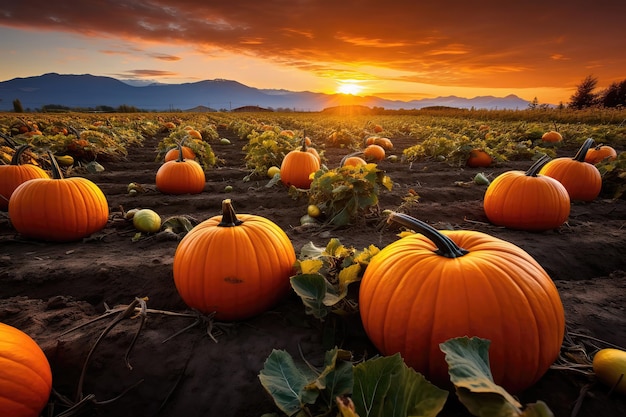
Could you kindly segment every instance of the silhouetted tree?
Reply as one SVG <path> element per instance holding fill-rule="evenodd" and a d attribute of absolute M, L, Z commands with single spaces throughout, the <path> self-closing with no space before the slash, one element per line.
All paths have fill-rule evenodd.
<path fill-rule="evenodd" d="M 598 96 L 592 92 L 595 90 L 598 81 L 597 78 L 590 75 L 585 78 L 577 87 L 577 91 L 570 98 L 569 106 L 576 109 L 580 109 L 592 106 L 597 103 Z"/>
<path fill-rule="evenodd" d="M 605 107 L 611 107 L 626 106 L 626 80 L 619 82 L 615 82 L 610 85 L 607 89 L 602 92 L 600 96 L 600 100 L 601 104 Z"/>
<path fill-rule="evenodd" d="M 24 111 L 23 107 L 20 100 L 19 99 L 15 99 L 14 101 L 13 99 L 13 104 L 14 112 L 17 113 L 23 113 Z"/>

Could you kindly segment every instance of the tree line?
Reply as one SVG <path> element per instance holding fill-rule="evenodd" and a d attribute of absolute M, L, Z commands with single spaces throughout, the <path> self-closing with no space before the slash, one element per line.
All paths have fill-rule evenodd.
<path fill-rule="evenodd" d="M 580 109 L 591 107 L 598 107 L 613 108 L 626 107 L 626 79 L 620 82 L 614 82 L 605 89 L 598 92 L 595 91 L 597 87 L 598 79 L 590 75 L 585 78 L 577 87 L 576 92 L 570 97 L 569 108 Z"/>

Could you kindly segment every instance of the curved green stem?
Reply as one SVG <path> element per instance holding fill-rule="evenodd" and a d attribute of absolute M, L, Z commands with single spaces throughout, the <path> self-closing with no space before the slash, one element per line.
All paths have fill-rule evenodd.
<path fill-rule="evenodd" d="M 47 151 L 47 153 L 49 157 L 51 163 L 52 179 L 63 179 L 64 177 L 56 159 L 53 154 L 49 151 Z"/>
<path fill-rule="evenodd" d="M 526 171 L 525 175 L 528 176 L 536 177 L 541 168 L 552 158 L 545 154 L 540 158 Z"/>
<path fill-rule="evenodd" d="M 222 219 L 218 226 L 219 227 L 234 227 L 242 224 L 244 222 L 237 218 L 236 214 L 233 207 L 232 208 L 232 203 L 231 199 L 226 199 L 222 201 Z"/>
<path fill-rule="evenodd" d="M 388 223 L 395 222 L 400 224 L 410 229 L 415 230 L 422 234 L 432 241 L 437 246 L 438 250 L 434 253 L 449 258 L 456 258 L 466 255 L 469 251 L 459 247 L 454 241 L 426 223 L 403 213 L 392 212 L 389 216 L 387 221 Z"/>
<path fill-rule="evenodd" d="M 579 162 L 584 162 L 584 160 L 588 150 L 590 149 L 595 142 L 593 138 L 587 138 L 581 147 L 576 154 L 573 159 Z"/>

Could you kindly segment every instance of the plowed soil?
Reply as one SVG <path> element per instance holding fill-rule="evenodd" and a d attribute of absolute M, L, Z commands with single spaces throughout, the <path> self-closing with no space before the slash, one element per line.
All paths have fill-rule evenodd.
<path fill-rule="evenodd" d="M 397 230 L 369 220 L 344 228 L 300 227 L 300 217 L 306 213 L 307 200 L 294 200 L 281 184 L 267 189 L 268 178 L 257 177 L 244 181 L 249 171 L 244 164 L 243 142 L 225 129 L 219 134 L 232 140 L 232 145 L 211 145 L 222 162 L 208 172 L 204 192 L 197 195 L 163 195 L 153 185 L 160 162 L 155 161 L 159 136 L 148 138 L 142 146 L 130 150 L 128 160 L 102 163 L 106 170 L 98 174 L 82 174 L 101 187 L 111 208 L 107 228 L 80 242 L 52 243 L 23 239 L 11 226 L 7 213 L 0 213 L 0 320 L 26 332 L 40 344 L 50 361 L 55 388 L 45 415 L 58 415 L 81 398 L 90 396 L 80 416 L 255 416 L 278 411 L 257 377 L 272 349 L 286 349 L 296 360 L 302 357 L 318 365 L 326 350 L 336 345 L 353 351 L 356 359 L 377 355 L 362 329 L 358 316 L 345 318 L 328 341 L 328 324 L 306 315 L 301 301 L 292 293 L 267 313 L 238 323 L 201 323 L 178 334 L 197 320 L 179 296 L 173 283 L 172 262 L 179 241 L 155 234 L 133 241 L 136 231 L 121 213 L 132 208 L 152 208 L 164 219 L 185 214 L 196 223 L 220 214 L 222 199 L 231 197 L 236 212 L 262 215 L 279 225 L 290 236 L 297 253 L 308 241 L 322 247 L 334 236 L 345 245 L 360 249 L 373 244 L 381 248 L 397 239 Z M 485 172 L 490 179 L 510 169 L 527 170 L 529 161 L 518 161 L 480 169 L 449 166 L 443 162 L 395 163 L 386 160 L 378 164 L 394 182 L 393 190 L 380 193 L 380 209 L 397 209 L 412 190 L 420 196 L 418 203 L 404 208 L 407 213 L 440 229 L 452 228 L 483 231 L 514 243 L 537 259 L 557 285 L 565 308 L 568 333 L 563 352 L 580 345 L 589 358 L 597 348 L 613 346 L 626 347 L 626 201 L 601 197 L 590 203 L 573 202 L 569 221 L 557 230 L 537 233 L 506 229 L 489 224 L 481 205 L 486 187 L 471 182 L 476 173 Z M 522 403 L 545 401 L 556 416 L 605 417 L 626 416 L 626 399 L 587 375 L 569 370 L 551 369 L 534 387 L 518 395 Z M 136 297 L 147 297 L 148 317 L 133 345 L 133 340 L 141 322 L 139 317 L 120 320 L 96 346 L 80 382 L 83 366 L 98 337 Z M 451 394 L 443 416 L 470 416 Z M 347 151 L 328 147 L 324 153 L 326 165 L 335 166 Z M 395 155 L 415 143 L 413 138 L 393 138 Z M 133 196 L 126 192 L 130 181 L 144 185 L 146 192 Z M 576 148 L 560 148 L 560 155 L 572 156 Z M 234 187 L 229 194 L 224 191 L 226 185 Z M 127 366 L 124 358 L 131 345 Z"/>

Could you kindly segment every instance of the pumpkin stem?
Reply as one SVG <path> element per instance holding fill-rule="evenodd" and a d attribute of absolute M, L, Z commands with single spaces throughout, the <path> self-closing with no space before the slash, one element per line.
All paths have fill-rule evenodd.
<path fill-rule="evenodd" d="M 525 175 L 527 176 L 536 177 L 541 168 L 551 159 L 548 155 L 545 154 L 540 158 L 526 171 Z"/>
<path fill-rule="evenodd" d="M 301 142 L 301 149 L 299 149 L 303 152 L 307 152 L 306 138 L 305 130 L 303 130 L 303 136 Z"/>
<path fill-rule="evenodd" d="M 226 199 L 222 201 L 222 219 L 218 226 L 219 227 L 234 227 L 242 224 L 244 222 L 237 218 L 236 214 L 233 208 L 231 199 Z"/>
<path fill-rule="evenodd" d="M 181 140 L 182 141 L 177 142 L 177 148 L 179 153 L 176 161 L 179 162 L 183 162 L 184 158 L 183 157 L 183 150 L 184 142 L 186 141 L 186 137 Z"/>
<path fill-rule="evenodd" d="M 576 154 L 573 159 L 576 161 L 580 162 L 584 162 L 584 160 L 588 150 L 591 148 L 595 141 L 591 138 L 587 138 L 581 147 Z"/>
<path fill-rule="evenodd" d="M 47 151 L 47 153 L 50 159 L 51 164 L 52 178 L 53 179 L 63 179 L 64 177 L 56 159 L 53 154 L 49 151 Z"/>
<path fill-rule="evenodd" d="M 27 149 L 31 147 L 31 145 L 29 144 L 25 144 L 20 146 L 16 149 L 14 154 L 11 160 L 10 165 L 19 165 L 22 153 Z"/>
<path fill-rule="evenodd" d="M 436 245 L 438 249 L 435 253 L 448 258 L 456 258 L 466 255 L 469 251 L 459 247 L 454 241 L 426 223 L 403 213 L 392 212 L 387 219 L 387 223 L 396 222 L 412 230 L 416 230 L 428 238 Z"/>

